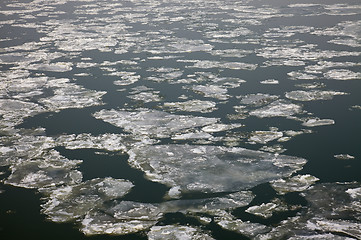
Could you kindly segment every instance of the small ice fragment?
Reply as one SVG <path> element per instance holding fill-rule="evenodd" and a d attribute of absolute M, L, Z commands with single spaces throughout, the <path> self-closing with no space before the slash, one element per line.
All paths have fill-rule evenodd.
<path fill-rule="evenodd" d="M 270 218 L 275 212 L 282 212 L 291 210 L 295 210 L 301 207 L 299 206 L 289 206 L 287 203 L 277 198 L 270 201 L 272 202 L 267 203 L 263 203 L 260 205 L 252 206 L 245 210 L 247 212 L 266 219 L 266 218 Z"/>
<path fill-rule="evenodd" d="M 335 121 L 331 119 L 322 119 L 316 118 L 312 118 L 310 119 L 309 119 L 303 122 L 302 125 L 308 127 L 314 127 L 318 126 L 331 125 L 335 124 Z"/>
<path fill-rule="evenodd" d="M 266 79 L 268 80 L 264 80 L 260 82 L 262 84 L 275 85 L 279 84 L 279 81 L 275 79 Z"/>
<path fill-rule="evenodd" d="M 181 115 L 175 115 L 168 113 L 155 110 L 141 109 L 136 111 L 114 110 L 106 110 L 104 109 L 94 114 L 94 117 L 110 123 L 116 126 L 124 128 L 125 131 L 130 132 L 138 136 L 145 136 L 161 138 L 168 137 L 176 133 L 180 133 L 187 130 L 215 123 L 219 120 L 213 118 L 197 117 Z"/>
<path fill-rule="evenodd" d="M 334 156 L 336 159 L 345 160 L 355 159 L 355 157 L 351 155 L 347 154 L 336 154 L 338 155 L 334 155 Z"/>

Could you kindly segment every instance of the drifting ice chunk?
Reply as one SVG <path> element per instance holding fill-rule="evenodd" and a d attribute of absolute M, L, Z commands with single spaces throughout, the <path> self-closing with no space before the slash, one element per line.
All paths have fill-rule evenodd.
<path fill-rule="evenodd" d="M 292 100 L 303 101 L 325 100 L 329 100 L 333 98 L 333 96 L 340 95 L 344 95 L 348 94 L 344 92 L 330 91 L 320 91 L 316 90 L 310 91 L 303 91 L 297 90 L 299 91 L 294 91 L 286 93 L 286 97 Z"/>
<path fill-rule="evenodd" d="M 279 199 L 274 199 L 270 202 L 265 204 L 265 203 L 260 204 L 262 205 L 256 206 L 252 206 L 247 209 L 246 212 L 259 216 L 263 218 L 270 218 L 273 214 L 275 212 L 282 212 L 290 210 L 294 210 L 300 208 L 300 206 L 290 206 L 286 203 Z"/>
<path fill-rule="evenodd" d="M 72 83 L 68 83 L 69 80 L 67 79 L 55 79 L 49 85 L 53 87 L 57 87 L 54 92 L 56 95 L 49 98 L 44 98 L 39 101 L 46 106 L 49 110 L 54 111 L 58 111 L 62 109 L 73 108 L 81 108 L 98 105 L 102 105 L 101 97 L 107 93 L 104 91 L 98 91 L 88 90 L 84 88 Z"/>
<path fill-rule="evenodd" d="M 12 172 L 5 182 L 7 184 L 27 188 L 36 188 L 47 187 L 65 184 L 72 184 L 80 182 L 82 178 L 81 172 L 73 169 L 83 161 L 77 160 L 70 160 L 63 157 L 55 150 L 50 150 L 52 151 L 42 153 L 42 156 L 34 160 L 22 161 L 10 167 Z"/>
<path fill-rule="evenodd" d="M 140 203 L 127 201 L 123 201 L 110 208 L 101 209 L 100 211 L 92 211 L 88 213 L 85 217 L 82 222 L 82 226 L 81 230 L 85 235 L 108 234 L 115 234 L 120 235 L 133 233 L 148 229 L 157 223 L 157 221 L 164 215 L 156 205 L 145 203 Z"/>
<path fill-rule="evenodd" d="M 258 93 L 256 94 L 252 94 L 246 95 L 241 97 L 241 104 L 257 106 L 261 106 L 269 103 L 277 99 L 278 97 L 278 96 L 266 94 Z"/>
<path fill-rule="evenodd" d="M 183 111 L 192 112 L 201 112 L 203 113 L 208 112 L 212 112 L 217 109 L 216 107 L 216 103 L 211 101 L 191 100 L 184 102 L 168 102 L 164 103 L 164 107 L 169 108 L 173 110 Z"/>
<path fill-rule="evenodd" d="M 338 154 L 333 156 L 336 158 L 342 160 L 346 160 L 355 159 L 355 157 L 351 155 L 347 154 Z"/>
<path fill-rule="evenodd" d="M 252 116 L 256 116 L 260 118 L 269 117 L 289 117 L 295 114 L 301 113 L 302 109 L 300 105 L 297 105 L 284 100 L 278 100 L 262 108 L 254 110 L 249 113 Z"/>
<path fill-rule="evenodd" d="M 264 80 L 259 83 L 263 84 L 267 84 L 274 85 L 279 84 L 279 81 L 274 79 L 266 79 L 268 80 Z"/>
<path fill-rule="evenodd" d="M 18 124 L 22 123 L 22 122 L 24 118 L 32 116 L 45 111 L 45 109 L 38 105 L 34 103 L 20 101 L 16 100 L 6 99 L 0 99 L 0 126 L 3 128 L 9 127 L 13 127 Z"/>
<path fill-rule="evenodd" d="M 46 189 L 41 190 L 45 193 L 50 195 L 48 201 L 42 205 L 43 210 L 41 211 L 51 220 L 55 222 L 64 222 L 76 219 L 84 216 L 91 210 L 102 205 L 106 201 L 122 197 L 133 187 L 133 184 L 126 180 L 109 178 L 103 179 L 93 179 L 76 185 L 63 187 L 52 190 Z"/>
<path fill-rule="evenodd" d="M 144 109 L 142 110 L 131 112 L 123 110 L 102 110 L 94 114 L 97 119 L 101 119 L 106 122 L 108 122 L 118 127 L 122 127 L 126 131 L 130 132 L 136 135 L 155 137 L 159 138 L 170 137 L 170 135 L 184 131 L 191 128 L 199 127 L 211 124 L 216 123 L 217 119 L 213 118 L 197 117 L 170 114 L 165 112 Z"/>
<path fill-rule="evenodd" d="M 224 218 L 226 219 L 221 219 L 216 221 L 218 225 L 225 229 L 236 232 L 240 233 L 248 237 L 252 238 L 259 234 L 268 232 L 270 228 L 266 226 L 258 223 L 245 222 L 239 219 L 230 219 Z"/>
<path fill-rule="evenodd" d="M 130 144 L 136 142 L 129 137 L 130 136 L 119 134 L 105 134 L 97 136 L 93 136 L 90 134 L 83 133 L 85 134 L 74 135 L 76 134 L 68 135 L 63 135 L 56 139 L 57 144 L 64 146 L 68 149 L 103 149 L 109 151 L 126 151 L 126 143 Z"/>
<path fill-rule="evenodd" d="M 315 177 L 308 174 L 306 175 L 298 175 L 288 179 L 281 179 L 273 181 L 271 181 L 271 185 L 278 193 L 283 195 L 284 194 L 288 192 L 300 192 L 305 190 L 308 188 L 317 181 L 319 180 L 319 179 Z"/>
<path fill-rule="evenodd" d="M 270 131 L 253 131 L 249 139 L 250 142 L 258 143 L 263 144 L 265 144 L 270 141 L 281 138 L 283 135 L 283 133 L 282 132 Z"/>
<path fill-rule="evenodd" d="M 207 126 L 203 127 L 202 130 L 203 131 L 208 133 L 219 132 L 224 131 L 241 127 L 245 126 L 241 124 L 220 124 L 216 123 L 218 124 L 214 124 Z"/>
<path fill-rule="evenodd" d="M 28 69 L 33 70 L 43 71 L 58 72 L 64 72 L 71 71 L 72 69 L 72 63 L 68 62 L 56 62 L 58 63 L 46 64 L 36 64 L 30 65 L 26 68 Z"/>
<path fill-rule="evenodd" d="M 168 239 L 177 240 L 212 240 L 214 239 L 205 233 L 202 233 L 201 230 L 194 227 L 182 226 L 172 225 L 169 225 L 165 226 L 153 226 L 148 234 L 148 239 L 151 240 L 170 240 Z"/>
<path fill-rule="evenodd" d="M 335 121 L 331 119 L 327 119 L 311 118 L 313 119 L 309 119 L 303 122 L 302 125 L 308 127 L 313 127 L 327 125 L 331 125 L 335 124 Z"/>
<path fill-rule="evenodd" d="M 228 92 L 227 88 L 216 85 L 194 85 L 192 88 L 193 91 L 200 94 L 205 95 L 203 96 L 208 97 L 215 98 L 221 100 L 227 100 L 229 97 L 230 96 L 226 93 Z"/>
<path fill-rule="evenodd" d="M 300 169 L 306 163 L 305 159 L 287 156 L 273 154 L 241 148 L 229 148 L 217 146 L 164 145 L 157 145 L 155 146 L 141 146 L 132 149 L 128 152 L 130 156 L 128 160 L 131 166 L 143 170 L 149 179 L 166 184 L 172 187 L 179 187 L 182 192 L 197 191 L 210 193 L 217 192 L 237 191 L 255 186 L 259 184 L 287 176 Z"/>
<path fill-rule="evenodd" d="M 338 80 L 350 80 L 361 79 L 361 73 L 357 72 L 354 72 L 350 70 L 344 69 L 334 69 L 325 73 L 324 76 L 326 78 Z"/>

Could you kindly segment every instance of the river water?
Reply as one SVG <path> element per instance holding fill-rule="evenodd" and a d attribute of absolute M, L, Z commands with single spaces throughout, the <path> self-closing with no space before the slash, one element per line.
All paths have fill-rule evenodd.
<path fill-rule="evenodd" d="M 0 3 L 0 237 L 5 240 L 30 239 L 269 239 L 361 239 L 361 94 L 361 5 L 359 1 L 317 0 L 242 0 L 191 0 L 46 0 L 7 0 Z"/>

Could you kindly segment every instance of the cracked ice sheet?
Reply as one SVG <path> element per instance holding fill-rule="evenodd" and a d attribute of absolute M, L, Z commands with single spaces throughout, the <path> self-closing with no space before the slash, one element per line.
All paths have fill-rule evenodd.
<path fill-rule="evenodd" d="M 57 151 L 53 150 L 48 151 L 44 151 L 39 157 L 27 160 L 22 160 L 10 166 L 11 174 L 5 182 L 7 184 L 20 187 L 29 188 L 40 188 L 45 187 L 58 186 L 64 184 L 72 184 L 79 183 L 82 179 L 82 173 L 75 168 L 83 161 L 79 160 L 70 160 L 60 155 Z"/>
<path fill-rule="evenodd" d="M 160 203 L 142 203 L 130 201 L 112 201 L 102 205 L 97 208 L 85 213 L 86 215 L 82 221 L 82 230 L 86 235 L 107 234 L 126 234 L 133 233 L 148 229 L 153 226 L 167 213 L 181 212 L 185 214 L 205 214 L 219 216 L 238 207 L 242 207 L 247 205 L 253 200 L 254 196 L 250 191 L 243 191 L 225 195 L 222 197 L 209 198 L 205 199 L 181 200 L 173 200 Z"/>
<path fill-rule="evenodd" d="M 15 126 L 23 122 L 24 119 L 46 111 L 44 108 L 37 104 L 33 103 L 10 99 L 0 99 L 0 125 L 3 131 L 4 130 L 9 130 L 13 128 Z"/>
<path fill-rule="evenodd" d="M 66 222 L 84 217 L 90 210 L 100 207 L 104 202 L 122 197 L 129 192 L 133 185 L 131 182 L 121 179 L 114 179 L 109 177 L 102 179 L 94 179 L 74 185 L 69 185 L 53 189 L 51 188 L 44 188 L 40 190 L 43 194 L 47 195 L 47 199 L 46 203 L 42 205 L 42 213 L 46 215 L 48 219 L 54 222 Z"/>
<path fill-rule="evenodd" d="M 119 134 L 111 134 L 109 133 L 96 136 L 92 136 L 91 134 L 84 133 L 77 135 L 74 134 L 70 135 L 63 135 L 55 139 L 56 145 L 63 146 L 68 149 L 99 149 L 109 151 L 119 151 L 123 152 L 125 151 L 135 144 L 140 142 L 134 139 L 131 135 Z M 150 144 L 155 142 L 145 138 L 142 140 L 142 144 Z"/>
<path fill-rule="evenodd" d="M 170 240 L 168 239 L 176 240 L 185 240 L 189 239 L 196 240 L 213 240 L 215 239 L 205 233 L 202 232 L 199 228 L 186 226 L 168 225 L 165 226 L 153 226 L 148 234 L 148 239 L 151 240 Z"/>
<path fill-rule="evenodd" d="M 289 218 L 283 221 L 269 232 L 265 234 L 261 234 L 254 238 L 255 240 L 276 239 L 338 239 L 343 240 L 360 239 L 361 235 L 361 225 L 359 221 L 361 220 L 361 204 L 360 183 L 353 182 L 351 183 L 328 183 L 316 184 L 307 190 L 301 193 L 308 202 L 308 207 L 307 211 L 302 211 L 298 216 Z"/>
<path fill-rule="evenodd" d="M 172 187 L 179 187 L 180 192 L 200 192 L 211 193 L 218 192 L 237 191 L 255 186 L 262 183 L 288 176 L 293 173 L 301 169 L 306 162 L 305 159 L 282 155 L 276 155 L 259 151 L 255 151 L 242 148 L 229 148 L 217 146 L 163 145 L 157 145 L 155 146 L 141 146 L 132 149 L 128 152 L 130 156 L 128 160 L 130 165 L 145 172 L 146 176 L 151 180 L 165 184 Z"/>
<path fill-rule="evenodd" d="M 144 109 L 140 109 L 136 111 L 114 110 L 106 110 L 104 109 L 94 114 L 94 117 L 119 127 L 124 128 L 124 130 L 138 136 L 146 136 L 160 138 L 166 138 L 172 136 L 170 135 L 178 134 L 189 129 L 206 126 L 217 122 L 219 120 L 215 118 L 196 117 L 181 115 L 175 115 L 155 110 Z"/>
<path fill-rule="evenodd" d="M 63 109 L 72 108 L 82 108 L 91 106 L 102 105 L 103 103 L 101 100 L 102 96 L 107 93 L 104 91 L 100 91 L 88 90 L 82 87 L 70 82 L 70 80 L 65 78 L 60 79 L 53 79 L 48 81 L 47 86 L 55 88 L 54 92 L 54 96 L 47 98 L 43 98 L 38 101 L 45 105 L 49 111 L 58 111 Z"/>
<path fill-rule="evenodd" d="M 255 223 L 247 221 L 246 222 L 241 220 L 242 219 L 236 219 L 233 215 L 229 214 L 231 213 L 223 212 L 223 214 L 218 214 L 220 215 L 213 220 L 222 228 L 231 231 L 239 233 L 248 237 L 252 239 L 256 236 L 260 234 L 269 232 L 270 231 L 270 227 L 257 223 Z"/>

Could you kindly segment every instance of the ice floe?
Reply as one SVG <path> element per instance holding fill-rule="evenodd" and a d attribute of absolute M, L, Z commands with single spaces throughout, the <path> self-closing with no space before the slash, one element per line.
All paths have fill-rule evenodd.
<path fill-rule="evenodd" d="M 143 170 L 149 179 L 174 187 L 179 187 L 181 192 L 218 192 L 237 191 L 251 187 L 261 183 L 277 179 L 283 176 L 288 176 L 301 168 L 306 161 L 305 159 L 287 156 L 276 155 L 259 151 L 254 151 L 242 148 L 231 148 L 211 146 L 171 145 L 157 145 L 153 146 L 142 146 L 131 149 L 129 152 L 130 157 L 128 161 L 133 167 Z"/>
<path fill-rule="evenodd" d="M 285 100 L 281 99 L 273 102 L 261 108 L 249 112 L 249 115 L 254 116 L 261 118 L 270 117 L 289 117 L 293 115 L 298 114 L 302 112 L 302 108 L 300 105 L 294 104 Z"/>
<path fill-rule="evenodd" d="M 355 158 L 355 157 L 351 155 L 347 154 L 337 154 L 333 156 L 337 159 L 344 160 L 356 159 Z"/>
<path fill-rule="evenodd" d="M 279 81 L 275 79 L 267 79 L 262 81 L 259 83 L 264 84 L 271 85 L 275 85 L 279 84 Z"/>
<path fill-rule="evenodd" d="M 26 160 L 20 161 L 14 164 L 10 167 L 11 173 L 7 180 L 4 182 L 7 184 L 27 188 L 40 188 L 45 187 L 58 186 L 64 184 L 72 184 L 79 183 L 82 179 L 82 173 L 75 168 L 83 161 L 79 160 L 71 160 L 67 159 L 54 150 L 49 151 L 44 153 L 36 158 L 30 160 Z"/>
<path fill-rule="evenodd" d="M 266 144 L 266 143 L 280 138 L 283 137 L 283 133 L 282 132 L 272 131 L 255 131 L 251 133 L 251 135 L 248 140 L 250 141 L 248 142 L 255 143 Z"/>
<path fill-rule="evenodd" d="M 169 240 L 167 239 L 182 240 L 188 239 L 197 240 L 211 240 L 215 239 L 205 233 L 204 234 L 201 230 L 194 227 L 187 226 L 167 225 L 165 226 L 153 226 L 148 234 L 148 239 L 151 240 Z"/>
<path fill-rule="evenodd" d="M 218 120 L 214 118 L 197 117 L 181 115 L 175 115 L 155 110 L 151 110 L 145 109 L 136 111 L 114 110 L 106 110 L 104 109 L 94 114 L 96 118 L 112 124 L 136 135 L 163 138 L 169 137 L 171 135 L 190 129 L 209 125 L 217 122 Z"/>
<path fill-rule="evenodd" d="M 346 69 L 332 69 L 325 73 L 324 72 L 324 77 L 328 79 L 343 80 L 360 80 L 361 78 L 361 73 L 359 72 L 354 72 L 350 70 Z"/>
<path fill-rule="evenodd" d="M 211 101 L 193 100 L 187 100 L 189 101 L 181 102 L 168 102 L 164 103 L 164 107 L 171 110 L 185 111 L 188 112 L 211 112 L 217 109 L 216 107 L 216 103 Z"/>
<path fill-rule="evenodd" d="M 238 97 L 236 97 L 241 99 L 240 102 L 242 104 L 248 105 L 259 106 L 265 105 L 279 98 L 277 97 L 279 96 L 266 94 L 258 93 L 256 94 L 251 94 L 243 96 Z"/>
<path fill-rule="evenodd" d="M 276 198 L 271 201 L 272 202 L 267 203 L 263 203 L 259 205 L 252 206 L 244 210 L 248 213 L 264 218 L 268 218 L 272 217 L 274 213 L 281 212 L 283 212 L 291 210 L 295 210 L 301 208 L 301 206 L 297 205 L 295 205 L 291 206 L 286 203 L 283 201 L 277 198 Z"/>
<path fill-rule="evenodd" d="M 279 239 L 283 238 L 292 239 L 338 239 L 347 240 L 360 238 L 360 199 L 358 195 L 351 195 L 360 188 L 360 184 L 356 183 L 324 183 L 322 184 L 316 184 L 304 192 L 302 194 L 308 202 L 308 207 L 307 211 L 302 211 L 297 216 L 289 218 L 283 221 L 277 226 L 267 233 L 258 235 L 253 239 Z"/>
<path fill-rule="evenodd" d="M 122 235 L 146 230 L 155 225 L 163 215 L 160 208 L 155 205 L 148 203 L 142 203 L 127 201 L 120 201 L 122 202 L 116 203 L 112 206 L 100 208 L 100 210 L 93 210 L 88 213 L 81 222 L 82 226 L 81 231 L 86 235 L 108 234 L 115 235 Z"/>
<path fill-rule="evenodd" d="M 240 219 L 236 219 L 231 215 L 224 215 L 226 216 L 219 217 L 215 219 L 215 222 L 221 227 L 230 231 L 236 232 L 246 236 L 252 239 L 258 235 L 263 233 L 267 233 L 270 229 L 270 228 L 264 225 L 258 223 L 254 223 L 247 221 L 243 221 Z"/>
<path fill-rule="evenodd" d="M 0 99 L 0 116 L 1 116 L 0 120 L 0 124 L 3 129 L 7 129 L 6 128 L 10 129 L 19 124 L 23 122 L 23 121 L 26 117 L 30 117 L 35 115 L 46 111 L 43 107 L 37 104 L 29 102 L 19 101 L 21 100 L 5 99 Z"/>
<path fill-rule="evenodd" d="M 303 126 L 310 127 L 314 127 L 327 125 L 331 125 L 335 124 L 335 121 L 331 119 L 326 119 L 312 118 L 308 118 L 310 119 L 306 119 L 302 124 Z"/>
<path fill-rule="evenodd" d="M 325 100 L 329 100 L 333 98 L 333 96 L 341 95 L 345 95 L 348 93 L 336 91 L 325 91 L 315 90 L 307 91 L 297 90 L 295 91 L 287 92 L 285 95 L 288 99 L 300 101 L 306 101 Z"/>
<path fill-rule="evenodd" d="M 297 175 L 293 177 L 286 179 L 281 179 L 275 180 L 270 182 L 272 187 L 280 194 L 284 194 L 288 192 L 303 191 L 310 187 L 310 186 L 320 179 L 317 178 L 308 174 L 304 175 Z"/>
<path fill-rule="evenodd" d="M 49 219 L 55 222 L 65 222 L 78 219 L 82 217 L 91 210 L 100 206 L 106 201 L 107 201 L 123 197 L 127 193 L 128 193 L 133 186 L 131 182 L 121 179 L 108 178 L 101 179 L 94 179 L 74 185 L 70 185 L 53 189 L 42 189 L 41 191 L 48 196 L 46 203 L 42 205 L 42 213 L 47 215 Z"/>

